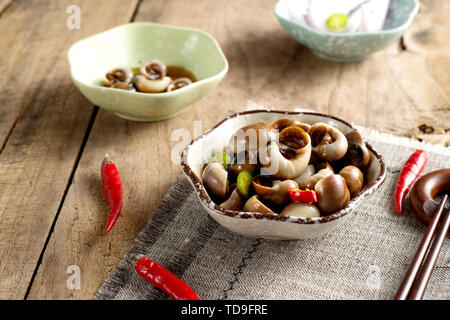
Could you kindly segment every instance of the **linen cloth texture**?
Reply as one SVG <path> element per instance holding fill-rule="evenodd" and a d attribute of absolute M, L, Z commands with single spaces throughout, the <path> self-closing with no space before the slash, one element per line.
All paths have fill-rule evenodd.
<path fill-rule="evenodd" d="M 366 139 L 383 157 L 387 167 L 387 177 L 380 189 L 364 199 L 356 209 L 350 213 L 350 217 L 329 234 L 310 240 L 281 241 L 248 238 L 227 230 L 212 219 L 203 208 L 187 178 L 181 176 L 178 182 L 168 192 L 149 223 L 138 236 L 128 253 L 124 255 L 117 268 L 100 288 L 94 299 L 171 299 L 167 295 L 140 277 L 129 260 L 129 253 L 141 253 L 156 261 L 187 282 L 202 299 L 260 300 L 269 299 L 361 299 L 388 300 L 393 298 L 400 285 L 425 232 L 426 228 L 411 211 L 408 200 L 403 215 L 398 215 L 394 210 L 393 197 L 396 180 L 402 166 L 415 149 L 420 148 L 429 151 L 429 158 L 424 173 L 450 167 L 450 148 L 423 144 L 404 138 L 400 138 L 362 128 L 358 128 Z M 450 299 L 450 239 L 447 237 L 423 299 Z"/>

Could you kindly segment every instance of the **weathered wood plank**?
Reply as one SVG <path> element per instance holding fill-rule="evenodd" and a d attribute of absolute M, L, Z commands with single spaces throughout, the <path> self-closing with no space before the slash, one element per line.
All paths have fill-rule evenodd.
<path fill-rule="evenodd" d="M 77 40 L 104 29 L 129 20 L 136 5 L 136 1 L 53 1 L 14 1 L 0 18 L 0 29 L 5 30 L 0 37 L 0 106 L 0 142 L 3 146 L 0 157 L 0 299 L 19 299 L 24 297 L 62 199 L 93 111 L 93 106 L 85 100 L 71 83 L 66 55 L 68 47 Z M 66 12 L 68 5 L 78 5 L 81 10 L 81 30 L 69 30 L 66 26 L 66 20 L 69 16 Z"/>
<path fill-rule="evenodd" d="M 124 121 L 107 112 L 100 110 L 73 181 L 29 296 L 33 298 L 91 298 L 105 279 L 113 270 L 138 233 L 150 219 L 151 213 L 181 172 L 178 163 L 170 161 L 171 153 L 179 141 L 171 141 L 176 129 L 186 130 L 193 137 L 194 121 L 200 120 L 204 131 L 220 120 L 231 110 L 238 111 L 245 110 L 248 100 L 270 107 L 288 110 L 306 108 L 334 114 L 357 124 L 405 135 L 422 123 L 423 117 L 429 115 L 440 127 L 448 106 L 444 89 L 430 88 L 436 84 L 428 74 L 419 82 L 413 68 L 406 74 L 402 74 L 411 62 L 408 58 L 409 52 L 400 52 L 399 43 L 361 63 L 343 64 L 325 61 L 315 57 L 309 50 L 293 41 L 279 25 L 273 14 L 274 1 L 217 1 L 197 0 L 194 5 L 187 1 L 144 0 L 136 17 L 137 21 L 149 21 L 200 28 L 214 35 L 221 45 L 230 63 L 230 71 L 222 83 L 209 96 L 192 106 L 176 118 L 156 123 L 139 123 Z M 102 234 L 108 209 L 102 193 L 99 175 L 100 162 L 107 151 L 116 159 L 124 185 L 125 205 L 118 223 L 108 235 Z M 66 267 L 75 264 L 81 268 L 81 290 L 69 290 L 66 286 Z M 418 72 L 424 72 L 424 53 L 417 53 Z M 423 47 L 425 53 L 430 45 L 437 52 L 442 44 L 432 41 Z M 417 16 L 417 22 L 430 17 L 434 12 Z M 439 111 L 433 104 L 440 100 L 445 110 Z M 448 38 L 447 21 L 440 21 Z"/>
<path fill-rule="evenodd" d="M 0 0 L 0 16 L 3 12 L 3 11 L 7 9 L 10 4 L 11 4 L 13 0 Z"/>

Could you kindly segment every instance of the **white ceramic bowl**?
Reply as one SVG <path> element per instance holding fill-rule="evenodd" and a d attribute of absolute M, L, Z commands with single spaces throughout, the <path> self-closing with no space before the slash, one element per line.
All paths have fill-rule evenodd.
<path fill-rule="evenodd" d="M 375 151 L 371 145 L 365 142 L 371 154 L 371 160 L 367 172 L 366 184 L 360 194 L 354 198 L 342 209 L 330 215 L 316 218 L 285 217 L 270 213 L 260 213 L 226 210 L 220 207 L 212 201 L 202 183 L 201 176 L 201 169 L 203 164 L 211 155 L 215 151 L 223 149 L 231 136 L 239 129 L 247 125 L 258 122 L 265 122 L 269 123 L 280 118 L 296 118 L 305 123 L 312 124 L 318 122 L 324 122 L 334 126 L 345 134 L 354 129 L 350 124 L 333 116 L 318 113 L 304 112 L 291 112 L 266 110 L 255 110 L 231 115 L 186 146 L 182 155 L 181 164 L 183 170 L 192 184 L 200 201 L 210 216 L 227 229 L 245 236 L 281 240 L 286 240 L 312 238 L 325 234 L 333 230 L 348 217 L 350 212 L 367 196 L 373 192 L 384 182 L 386 175 L 386 168 L 381 155 Z"/>

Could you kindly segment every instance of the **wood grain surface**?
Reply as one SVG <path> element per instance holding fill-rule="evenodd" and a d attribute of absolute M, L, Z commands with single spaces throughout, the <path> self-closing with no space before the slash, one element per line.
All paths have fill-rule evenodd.
<path fill-rule="evenodd" d="M 105 279 L 114 269 L 140 230 L 148 223 L 153 211 L 181 172 L 178 162 L 170 159 L 187 141 L 180 141 L 177 133 L 181 130 L 194 137 L 194 123 L 198 126 L 195 135 L 211 127 L 231 111 L 243 111 L 254 103 L 283 110 L 304 108 L 333 114 L 359 125 L 442 144 L 449 144 L 450 96 L 450 53 L 448 41 L 450 34 L 450 4 L 436 0 L 422 1 L 421 11 L 402 40 L 364 62 L 342 64 L 319 59 L 310 50 L 291 39 L 278 23 L 273 13 L 274 0 L 254 1 L 181 1 L 153 0 L 131 1 L 48 1 L 14 1 L 0 14 L 0 28 L 9 27 L 12 31 L 0 36 L 0 47 L 9 49 L 0 51 L 0 146 L 0 248 L 0 298 L 55 299 L 91 299 Z M 66 59 L 67 48 L 77 40 L 130 20 L 156 22 L 198 28 L 211 33 L 219 42 L 230 64 L 229 72 L 221 84 L 205 98 L 191 106 L 176 118 L 156 123 L 137 123 L 123 120 L 108 112 L 93 107 L 77 90 L 71 82 Z M 101 161 L 107 151 L 117 163 L 124 185 L 124 208 L 117 224 L 108 235 L 103 234 L 108 208 L 102 192 L 99 171 Z M 81 30 L 69 30 L 65 27 L 66 9 L 69 4 L 78 4 L 82 11 Z M 66 287 L 67 267 L 77 265 L 81 271 L 81 288 L 73 290 Z"/>
<path fill-rule="evenodd" d="M 15 1 L 5 9 L 0 18 L 0 28 L 9 32 L 2 32 L 0 39 L 0 59 L 0 85 L 1 89 L 0 130 L 0 180 L 0 299 L 17 299 L 24 298 L 44 247 L 58 213 L 73 171 L 94 109 L 71 83 L 66 55 L 69 46 L 79 39 L 129 20 L 137 2 L 111 1 Z M 84 13 L 80 30 L 69 30 L 66 26 L 66 8 L 73 4 L 78 5 Z"/>

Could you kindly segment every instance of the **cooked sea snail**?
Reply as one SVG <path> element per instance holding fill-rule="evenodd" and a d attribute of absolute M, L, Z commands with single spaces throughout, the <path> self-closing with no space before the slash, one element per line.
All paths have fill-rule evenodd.
<path fill-rule="evenodd" d="M 131 69 L 127 68 L 117 68 L 107 72 L 103 81 L 104 86 L 108 87 L 112 87 L 116 84 L 120 83 L 127 84 L 131 84 L 131 83 L 133 79 L 133 73 Z"/>
<path fill-rule="evenodd" d="M 139 92 L 152 93 L 159 93 L 164 91 L 167 89 L 171 82 L 171 78 L 166 76 L 154 80 L 150 79 L 143 75 L 137 75 L 134 80 L 134 83 L 136 87 Z"/>
<path fill-rule="evenodd" d="M 298 119 L 282 118 L 270 123 L 258 122 L 243 127 L 233 132 L 224 150 L 215 153 L 204 163 L 202 177 L 204 186 L 213 201 L 221 208 L 227 210 L 276 214 L 309 219 L 332 214 L 343 208 L 364 189 L 364 178 L 365 170 L 371 158 L 368 150 L 358 132 L 352 131 L 346 135 L 337 128 L 329 124 L 321 122 L 309 124 Z"/>
<path fill-rule="evenodd" d="M 360 193 L 364 185 L 364 180 L 363 175 L 361 171 L 358 167 L 350 165 L 343 168 L 339 173 L 344 179 L 351 195 L 353 197 Z"/>
<path fill-rule="evenodd" d="M 140 72 L 145 77 L 150 80 L 157 80 L 162 79 L 166 76 L 167 72 L 167 68 L 165 64 L 162 61 L 158 60 L 153 60 L 141 67 Z"/>
<path fill-rule="evenodd" d="M 183 78 L 179 78 L 171 82 L 167 88 L 167 90 L 168 92 L 176 90 L 186 86 L 190 84 L 192 84 L 192 80 L 186 77 L 181 77 Z"/>
<path fill-rule="evenodd" d="M 262 156 L 260 151 L 260 159 L 266 159 L 261 165 L 266 168 L 269 168 L 267 172 L 273 171 L 272 174 L 276 177 L 282 179 L 294 179 L 303 174 L 307 167 L 308 166 L 311 154 L 311 143 L 309 135 L 299 126 L 289 126 L 281 131 L 278 136 L 278 142 L 273 140 L 269 142 L 267 155 Z"/>
<path fill-rule="evenodd" d="M 156 93 L 169 92 L 180 89 L 188 85 L 192 84 L 195 80 L 194 76 L 188 71 L 180 67 L 169 67 L 159 60 L 152 60 L 141 67 L 132 69 L 128 68 L 119 68 L 109 71 L 105 76 L 103 82 L 103 86 L 130 91 L 136 91 L 146 93 Z"/>
<path fill-rule="evenodd" d="M 134 92 L 136 91 L 135 86 L 134 88 L 133 84 L 124 82 L 117 82 L 112 85 L 112 88 L 120 89 L 129 91 Z"/>
<path fill-rule="evenodd" d="M 370 160 L 370 155 L 367 147 L 364 143 L 363 138 L 357 130 L 354 130 L 345 135 L 348 142 L 348 151 L 342 160 L 345 165 L 351 165 L 356 166 L 360 168 L 365 168 L 368 164 Z"/>
<path fill-rule="evenodd" d="M 266 200 L 276 205 L 281 205 L 286 204 L 289 200 L 289 189 L 298 189 L 298 183 L 292 180 L 272 180 L 269 176 L 265 176 L 259 175 L 254 178 L 252 182 L 253 188 L 256 194 L 260 196 L 264 200 Z"/>
<path fill-rule="evenodd" d="M 334 161 L 342 159 L 345 155 L 347 151 L 348 147 L 348 142 L 346 138 L 343 133 L 339 130 L 325 123 L 320 122 L 313 125 L 308 133 L 311 137 L 312 145 L 312 149 L 315 154 L 316 155 L 323 160 L 328 161 Z"/>
<path fill-rule="evenodd" d="M 317 193 L 318 201 L 318 206 L 322 214 L 327 215 L 332 213 L 342 208 L 349 202 L 350 198 L 350 193 L 347 186 L 344 178 L 339 175 L 333 174 L 322 179 L 317 182 L 314 189 Z"/>

